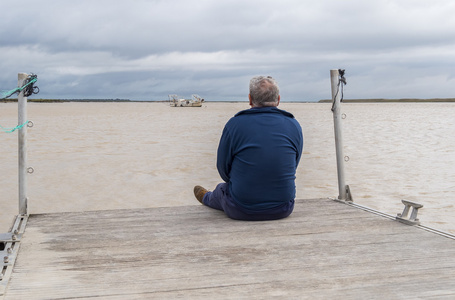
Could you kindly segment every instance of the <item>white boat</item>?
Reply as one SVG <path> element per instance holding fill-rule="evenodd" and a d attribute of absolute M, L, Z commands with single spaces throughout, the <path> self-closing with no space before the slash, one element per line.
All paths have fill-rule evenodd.
<path fill-rule="evenodd" d="M 191 99 L 187 99 L 181 98 L 174 94 L 170 94 L 172 95 L 169 95 L 170 106 L 173 107 L 201 107 L 204 100 L 199 95 L 195 94 L 193 94 Z"/>

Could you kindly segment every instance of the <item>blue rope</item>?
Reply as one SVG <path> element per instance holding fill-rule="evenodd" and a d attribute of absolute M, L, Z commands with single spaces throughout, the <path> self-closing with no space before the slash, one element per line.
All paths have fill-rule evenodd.
<path fill-rule="evenodd" d="M 19 130 L 23 128 L 29 121 L 28 121 L 24 122 L 24 123 L 13 128 L 5 128 L 0 125 L 0 129 L 4 132 L 7 133 L 11 133 L 15 131 L 15 130 Z"/>

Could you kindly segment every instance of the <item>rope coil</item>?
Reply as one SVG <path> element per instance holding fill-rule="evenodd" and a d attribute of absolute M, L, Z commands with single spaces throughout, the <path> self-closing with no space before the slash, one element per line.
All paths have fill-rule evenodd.
<path fill-rule="evenodd" d="M 25 79 L 23 84 L 22 87 L 19 87 L 15 89 L 7 91 L 0 91 L 0 99 L 5 99 L 10 97 L 16 93 L 24 92 L 24 97 L 28 97 L 33 94 L 37 94 L 39 93 L 39 89 L 36 85 L 35 87 L 34 84 L 37 80 L 37 75 L 32 73 Z"/>
<path fill-rule="evenodd" d="M 340 102 L 342 102 L 344 97 L 344 92 L 343 88 L 347 83 L 345 76 L 344 78 L 345 70 L 343 69 L 338 69 L 339 75 L 339 77 L 337 87 L 337 91 L 333 99 L 332 100 L 333 102 L 331 110 L 334 111 L 335 107 L 335 101 L 341 89 L 341 94 Z M 341 85 L 341 88 L 340 87 Z"/>

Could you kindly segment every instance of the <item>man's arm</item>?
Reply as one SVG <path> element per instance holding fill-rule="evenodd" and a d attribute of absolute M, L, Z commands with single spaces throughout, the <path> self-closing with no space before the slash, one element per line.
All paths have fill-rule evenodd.
<path fill-rule="evenodd" d="M 219 173 L 221 177 L 225 182 L 229 182 L 230 178 L 230 173 L 232 162 L 232 155 L 231 142 L 228 134 L 226 128 L 224 128 L 220 141 L 218 148 L 217 155 L 217 168 Z"/>
<path fill-rule="evenodd" d="M 303 133 L 301 129 L 300 128 L 299 134 L 299 138 L 297 148 L 296 163 L 297 167 L 300 161 L 303 150 L 303 146 L 304 142 Z"/>

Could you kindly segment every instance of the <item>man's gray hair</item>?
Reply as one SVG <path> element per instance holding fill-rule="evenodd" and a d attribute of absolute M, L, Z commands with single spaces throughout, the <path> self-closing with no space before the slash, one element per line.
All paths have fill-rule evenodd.
<path fill-rule="evenodd" d="M 250 80 L 249 89 L 249 93 L 251 97 L 252 102 L 254 106 L 274 106 L 278 103 L 279 93 L 279 88 L 277 82 L 270 76 L 255 76 Z"/>

